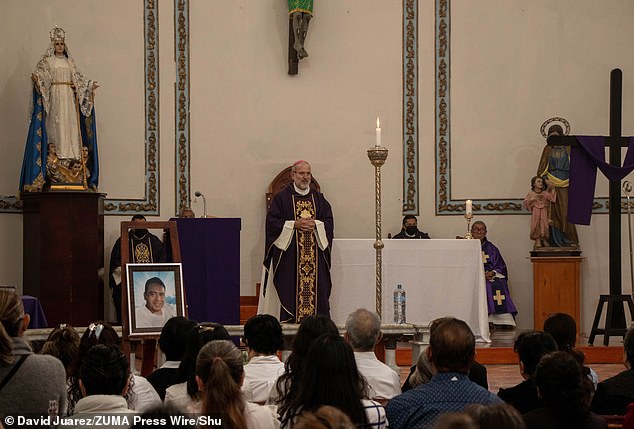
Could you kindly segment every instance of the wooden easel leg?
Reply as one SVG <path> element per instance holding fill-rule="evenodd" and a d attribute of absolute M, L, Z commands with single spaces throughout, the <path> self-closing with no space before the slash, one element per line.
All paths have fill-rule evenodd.
<path fill-rule="evenodd" d="M 634 303 L 631 296 L 630 295 L 626 295 L 626 301 L 630 312 L 631 322 L 632 323 L 634 323 Z"/>
<path fill-rule="evenodd" d="M 156 353 L 156 347 L 157 341 L 154 339 L 145 339 L 142 344 L 143 344 L 143 353 L 141 369 L 141 376 L 146 377 L 154 370 Z"/>
<path fill-rule="evenodd" d="M 592 345 L 597 334 L 599 324 L 601 315 L 603 310 L 603 306 L 605 302 L 605 295 L 600 295 L 599 303 L 598 304 L 590 334 L 588 341 L 589 344 Z"/>

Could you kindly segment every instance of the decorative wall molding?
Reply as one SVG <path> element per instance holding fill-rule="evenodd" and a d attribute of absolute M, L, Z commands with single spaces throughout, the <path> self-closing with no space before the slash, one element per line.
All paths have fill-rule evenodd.
<path fill-rule="evenodd" d="M 176 78 L 175 101 L 175 174 L 176 181 L 175 186 L 175 208 L 177 216 L 183 208 L 190 206 L 191 193 L 190 172 L 190 117 L 189 113 L 190 99 L 189 87 L 190 83 L 189 60 L 189 0 L 175 0 L 174 4 L 175 48 L 175 57 L 177 74 Z"/>
<path fill-rule="evenodd" d="M 151 215 L 159 215 L 160 185 L 159 161 L 160 147 L 159 130 L 160 126 L 159 117 L 159 71 L 158 67 L 159 61 L 159 33 L 158 0 L 144 0 L 144 67 L 145 101 L 145 190 L 143 199 L 106 199 L 104 205 L 105 215 L 116 215 L 132 213 L 141 213 Z"/>
<path fill-rule="evenodd" d="M 435 90 L 436 94 L 435 109 L 436 196 L 436 215 L 463 215 L 465 210 L 464 200 L 451 199 L 451 116 L 450 87 L 451 65 L 450 59 L 451 37 L 451 21 L 450 16 L 451 0 L 435 0 Z M 473 213 L 478 214 L 517 214 L 526 215 L 531 214 L 522 208 L 523 198 L 510 198 L 482 199 L 473 199 Z M 593 213 L 608 213 L 609 207 L 609 198 L 594 198 Z M 627 201 L 622 197 L 621 206 L 625 212 L 627 206 Z"/>
<path fill-rule="evenodd" d="M 436 195 L 436 215 L 464 214 L 465 208 L 464 200 L 451 199 L 451 103 L 450 92 L 451 58 L 450 54 L 451 38 L 450 0 L 435 0 L 435 90 L 436 94 L 435 109 Z M 473 199 L 473 213 L 484 214 L 530 214 L 522 209 L 523 199 L 503 199 L 479 200 Z"/>
<path fill-rule="evenodd" d="M 419 215 L 419 190 L 418 133 L 418 0 L 403 0 L 403 56 L 402 60 L 403 80 L 403 214 Z"/>

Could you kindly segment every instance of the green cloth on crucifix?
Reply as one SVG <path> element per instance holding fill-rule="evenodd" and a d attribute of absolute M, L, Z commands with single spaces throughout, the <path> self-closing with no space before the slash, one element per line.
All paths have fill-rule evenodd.
<path fill-rule="evenodd" d="M 313 13 L 313 6 L 314 0 L 288 0 L 288 6 L 289 14 L 296 12 L 300 12 L 309 13 L 311 16 Z"/>

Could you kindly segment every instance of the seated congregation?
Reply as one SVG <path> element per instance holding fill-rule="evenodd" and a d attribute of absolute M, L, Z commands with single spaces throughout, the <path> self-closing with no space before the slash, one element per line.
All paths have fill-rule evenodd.
<path fill-rule="evenodd" d="M 272 315 L 256 315 L 244 325 L 245 357 L 223 325 L 209 322 L 197 323 L 178 316 L 169 320 L 162 329 L 159 344 L 167 360 L 147 378 L 134 375 L 117 332 L 106 322 L 94 322 L 80 335 L 70 325 L 54 329 L 37 355 L 24 336 L 29 319 L 16 292 L 0 289 L 0 414 L 4 423 L 6 416 L 84 416 L 98 414 L 159 417 L 201 415 L 221 419 L 224 427 L 239 428 L 523 428 L 608 428 L 606 421 L 600 414 L 633 414 L 634 390 L 631 381 L 634 358 L 634 331 L 630 330 L 625 338 L 626 371 L 595 386 L 591 370 L 584 365 L 582 354 L 574 350 L 574 342 L 560 341 L 570 323 L 566 316 L 554 315 L 546 322 L 545 331 L 520 333 L 515 344 L 524 381 L 520 385 L 494 393 L 488 390 L 486 369 L 475 361 L 475 337 L 466 322 L 450 317 L 435 320 L 430 327 L 430 342 L 402 389 L 400 374 L 378 360 L 373 351 L 381 339 L 381 322 L 374 312 L 360 308 L 348 316 L 343 337 L 332 320 L 323 315 L 307 316 L 299 326 L 288 359 L 282 363 L 278 354 L 284 343 L 281 326 Z"/>

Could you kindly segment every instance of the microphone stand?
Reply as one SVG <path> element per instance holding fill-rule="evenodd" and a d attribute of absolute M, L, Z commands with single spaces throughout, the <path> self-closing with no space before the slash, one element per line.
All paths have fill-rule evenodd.
<path fill-rule="evenodd" d="M 206 200 L 204 194 L 198 191 L 196 191 L 194 195 L 197 197 L 201 197 L 203 201 L 203 218 L 207 218 L 206 207 Z"/>
<path fill-rule="evenodd" d="M 201 195 L 203 202 L 203 218 L 207 218 L 206 207 L 206 200 L 204 195 L 202 193 Z"/>

